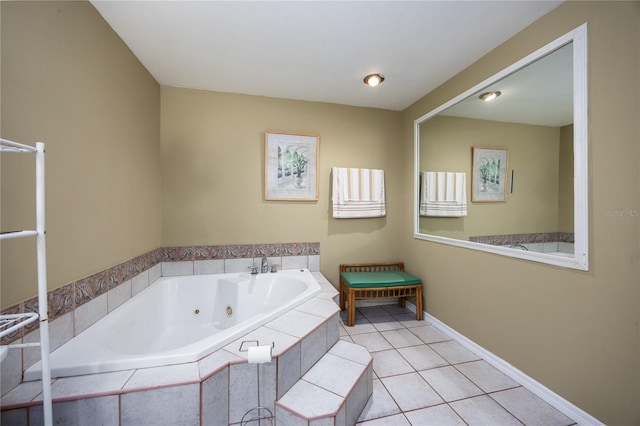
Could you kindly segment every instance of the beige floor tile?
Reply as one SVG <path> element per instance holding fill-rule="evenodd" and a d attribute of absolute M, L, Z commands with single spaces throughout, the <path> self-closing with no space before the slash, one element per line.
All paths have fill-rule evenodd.
<path fill-rule="evenodd" d="M 380 316 L 369 318 L 369 320 L 374 327 L 379 331 L 385 331 L 403 329 L 406 327 L 402 323 L 396 320 L 393 316 L 389 315 Z"/>
<path fill-rule="evenodd" d="M 478 360 L 481 358 L 460 344 L 454 341 L 449 341 L 445 342 L 441 342 L 428 345 L 451 364 L 456 364 Z"/>
<path fill-rule="evenodd" d="M 453 410 L 449 405 L 445 404 L 407 412 L 405 415 L 412 425 L 444 425 L 448 426 L 467 425 Z"/>
<path fill-rule="evenodd" d="M 375 419 L 357 423 L 357 425 L 368 426 L 412 426 L 403 414 L 398 414 L 392 416 Z"/>
<path fill-rule="evenodd" d="M 392 397 L 403 411 L 413 410 L 423 408 L 440 404 L 444 402 L 440 396 L 436 393 L 418 373 L 411 373 L 402 375 L 388 377 L 380 379 L 389 392 Z"/>
<path fill-rule="evenodd" d="M 352 338 L 355 343 L 365 347 L 369 352 L 375 352 L 384 350 L 393 349 L 391 345 L 381 334 L 376 332 L 377 333 L 370 333 L 353 335 Z"/>
<path fill-rule="evenodd" d="M 465 422 L 471 426 L 481 425 L 492 426 L 500 425 L 501 426 L 508 426 L 512 425 L 523 426 L 520 422 L 491 398 L 484 395 L 449 403 L 452 408 Z"/>
<path fill-rule="evenodd" d="M 445 367 L 421 371 L 420 374 L 439 395 L 448 402 L 476 396 L 483 394 L 483 391 L 479 388 L 452 366 Z"/>
<path fill-rule="evenodd" d="M 523 387 L 493 393 L 489 396 L 495 400 L 521 421 L 525 424 L 531 425 L 536 424 L 551 426 L 564 426 L 574 424 L 574 421 Z"/>
<path fill-rule="evenodd" d="M 413 372 L 415 372 L 413 368 L 397 351 L 392 349 L 392 350 L 379 351 L 372 354 L 373 358 L 373 366 L 375 374 L 379 377 L 385 377 Z"/>
<path fill-rule="evenodd" d="M 345 323 L 344 327 L 346 331 L 349 335 L 353 335 L 360 334 L 378 332 L 369 321 L 365 319 L 356 319 L 355 325 L 351 326 L 347 326 Z"/>
<path fill-rule="evenodd" d="M 381 332 L 382 335 L 396 348 L 412 346 L 423 344 L 421 340 L 408 330 L 406 329 L 402 329 L 398 330 L 393 330 Z"/>
<path fill-rule="evenodd" d="M 402 412 L 379 379 L 374 381 L 373 382 L 373 393 L 367 404 L 363 410 L 358 421 L 360 422 L 393 415 Z"/>
<path fill-rule="evenodd" d="M 427 325 L 423 326 L 415 327 L 408 329 L 425 343 L 427 344 L 453 340 L 449 336 L 439 330 L 435 327 L 431 325 Z"/>
<path fill-rule="evenodd" d="M 576 423 L 517 384 L 517 383 L 427 321 L 415 321 L 415 314 L 396 305 L 386 305 L 382 307 L 391 317 L 383 316 L 379 310 L 370 309 L 366 319 L 363 314 L 357 321 L 357 328 L 344 327 L 352 340 L 366 347 L 373 352 L 374 366 L 374 391 L 357 424 L 365 426 L 440 425 L 498 425 L 521 424 L 516 417 L 526 424 L 570 425 Z M 393 349 L 376 350 L 387 346 L 381 344 L 378 336 L 383 336 Z M 370 326 L 379 329 L 380 333 L 372 332 Z M 420 375 L 418 382 L 415 370 Z M 484 392 L 494 392 L 489 396 Z M 396 410 L 405 410 L 396 414 Z M 415 407 L 427 404 L 422 408 Z"/>
<path fill-rule="evenodd" d="M 402 314 L 393 314 L 394 318 L 402 323 L 406 327 L 417 327 L 427 325 L 430 323 L 426 320 L 416 320 L 416 314 L 410 312 Z"/>
<path fill-rule="evenodd" d="M 513 388 L 519 386 L 519 384 L 494 367 L 487 363 L 486 361 L 482 360 L 456 365 L 456 368 L 484 391 L 488 393 Z"/>
<path fill-rule="evenodd" d="M 417 346 L 396 349 L 417 371 L 447 366 L 448 362 L 428 346 L 426 345 L 421 345 Z"/>

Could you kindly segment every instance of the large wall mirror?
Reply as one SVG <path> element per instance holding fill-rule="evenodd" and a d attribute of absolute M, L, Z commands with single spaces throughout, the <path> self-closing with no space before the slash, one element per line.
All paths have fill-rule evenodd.
<path fill-rule="evenodd" d="M 588 270 L 587 79 L 587 28 L 584 24 L 416 120 L 414 124 L 415 140 L 415 174 L 414 209 L 416 238 L 581 270 Z M 498 94 L 492 101 L 486 101 L 487 93 Z"/>

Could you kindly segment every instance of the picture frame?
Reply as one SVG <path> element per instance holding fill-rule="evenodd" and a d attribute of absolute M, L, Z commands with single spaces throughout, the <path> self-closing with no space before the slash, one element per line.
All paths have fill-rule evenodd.
<path fill-rule="evenodd" d="M 319 146 L 320 138 L 319 134 L 301 133 L 288 133 L 265 131 L 265 167 L 264 194 L 265 200 L 310 201 L 317 201 L 319 196 L 318 172 L 319 168 Z"/>
<path fill-rule="evenodd" d="M 507 148 L 499 147 L 473 146 L 472 179 L 472 191 L 471 202 L 505 202 L 507 199 L 507 175 L 509 151 Z"/>

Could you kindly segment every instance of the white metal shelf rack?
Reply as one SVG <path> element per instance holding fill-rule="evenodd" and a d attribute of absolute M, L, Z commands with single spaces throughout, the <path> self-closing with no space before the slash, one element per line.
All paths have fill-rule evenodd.
<path fill-rule="evenodd" d="M 40 342 L 42 369 L 43 405 L 44 422 L 45 426 L 52 426 L 52 405 L 51 376 L 49 358 L 50 349 L 48 319 L 47 284 L 46 255 L 45 200 L 45 144 L 37 141 L 34 147 L 0 138 L 0 152 L 23 153 L 34 153 L 36 158 L 36 230 L 27 230 L 0 232 L 0 240 L 36 236 L 37 246 L 38 313 L 30 313 L 6 315 L 0 315 L 0 338 L 32 323 L 39 319 Z M 7 349 L 32 346 L 32 344 L 12 344 L 2 349 Z"/>

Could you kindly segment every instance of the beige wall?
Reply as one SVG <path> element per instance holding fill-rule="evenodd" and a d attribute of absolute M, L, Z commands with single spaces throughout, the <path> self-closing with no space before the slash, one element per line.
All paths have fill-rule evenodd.
<path fill-rule="evenodd" d="M 402 116 L 400 112 L 317 103 L 162 87 L 162 226 L 162 246 L 214 244 L 298 242 L 319 241 L 321 245 L 321 270 L 332 282 L 337 283 L 338 263 L 398 259 L 401 237 L 397 232 L 404 213 L 403 196 Z M 264 131 L 313 133 L 320 135 L 319 164 L 319 201 L 264 201 Z M 333 219 L 331 215 L 330 170 L 334 166 L 384 169 L 385 173 L 387 216 L 382 218 L 356 219 Z"/>
<path fill-rule="evenodd" d="M 46 142 L 46 202 L 49 288 L 56 288 L 160 246 L 160 150 L 159 145 L 160 91 L 157 83 L 88 2 L 2 2 L 1 48 L 2 60 L 2 137 L 31 145 L 38 141 Z M 34 228 L 34 156 L 2 154 L 2 230 Z M 6 307 L 36 295 L 35 242 L 30 240 L 3 240 L 1 263 L 2 269 L 1 306 Z"/>
<path fill-rule="evenodd" d="M 166 88 L 162 88 L 162 103 L 158 85 L 88 2 L 2 2 L 2 75 L 3 137 L 26 142 L 40 140 L 47 142 L 47 214 L 49 269 L 49 288 L 56 288 L 162 245 L 216 244 L 303 241 L 321 241 L 322 271 L 336 282 L 338 262 L 397 259 L 400 237 L 395 231 L 402 216 L 402 156 L 398 154 L 402 132 L 400 112 Z M 263 198 L 264 130 L 320 133 L 320 199 L 316 202 L 266 202 Z M 380 168 L 386 171 L 388 213 L 386 218 L 335 220 L 330 217 L 329 171 L 332 166 Z M 35 296 L 34 248 L 32 242 L 13 240 L 2 242 L 2 308 Z M 31 158 L 9 158 L 3 154 L 2 184 L 3 194 L 2 229 L 28 228 L 33 218 L 33 199 L 8 184 L 19 179 L 33 182 Z"/>
<path fill-rule="evenodd" d="M 420 217 L 420 230 L 425 233 L 465 240 L 475 236 L 554 232 L 558 230 L 559 149 L 561 128 L 510 123 L 445 116 L 436 116 L 420 125 L 421 151 L 420 168 L 424 171 L 445 171 L 466 172 L 467 186 L 468 215 L 461 218 L 448 218 Z M 489 146 L 509 149 L 507 169 L 507 202 L 471 202 L 472 190 L 472 146 Z M 509 194 L 511 170 L 515 171 L 514 193 Z"/>
<path fill-rule="evenodd" d="M 639 170 L 640 30 L 640 2 L 567 2 L 562 5 L 416 103 L 405 112 L 405 153 L 408 164 L 412 156 L 412 122 L 417 118 L 582 23 L 588 22 L 589 66 L 590 218 L 590 269 L 586 273 L 413 239 L 411 209 L 405 210 L 403 256 L 409 270 L 422 276 L 426 283 L 425 299 L 428 312 L 607 424 L 629 425 L 640 423 L 639 395 L 639 264 L 640 219 L 636 216 L 612 217 L 610 211 L 640 209 Z M 406 172 L 406 199 L 412 199 L 411 172 Z"/>

